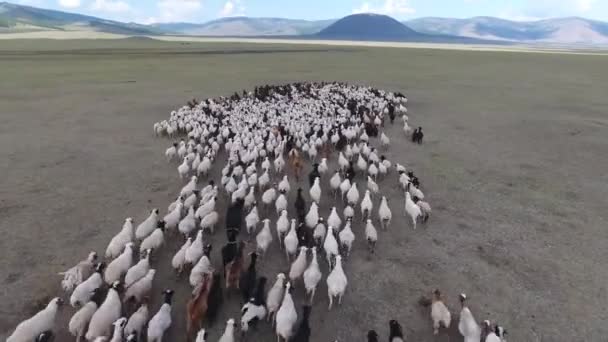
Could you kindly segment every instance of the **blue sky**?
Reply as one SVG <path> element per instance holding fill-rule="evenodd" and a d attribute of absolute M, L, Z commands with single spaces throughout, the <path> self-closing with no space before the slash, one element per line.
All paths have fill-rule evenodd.
<path fill-rule="evenodd" d="M 281 17 L 303 19 L 320 19 L 339 18 L 353 13 L 368 12 L 387 14 L 399 19 L 407 19 L 430 16 L 465 18 L 475 16 L 494 16 L 517 20 L 531 20 L 552 17 L 579 16 L 608 21 L 608 0 L 12 0 L 21 3 L 41 7 L 81 13 L 111 19 L 144 23 L 185 21 L 190 22 L 203 22 L 225 16 Z"/>

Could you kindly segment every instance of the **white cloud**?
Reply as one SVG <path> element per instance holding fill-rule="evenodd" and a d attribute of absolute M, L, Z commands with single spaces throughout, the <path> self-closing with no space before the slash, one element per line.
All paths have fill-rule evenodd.
<path fill-rule="evenodd" d="M 579 15 L 582 16 L 591 14 L 599 0 L 525 0 L 522 6 L 515 8 L 511 6 L 503 10 L 500 15 L 501 17 L 509 19 L 519 20 L 544 19 L 554 17 L 575 16 Z"/>
<path fill-rule="evenodd" d="M 93 10 L 112 13 L 125 13 L 131 11 L 131 8 L 129 4 L 121 0 L 95 0 L 92 6 Z"/>
<path fill-rule="evenodd" d="M 362 3 L 360 7 L 354 9 L 352 13 L 373 13 L 389 15 L 399 16 L 411 14 L 416 13 L 415 9 L 410 6 L 408 0 L 384 0 L 384 2 L 378 6 L 369 2 Z"/>
<path fill-rule="evenodd" d="M 245 6 L 242 4 L 241 0 L 230 0 L 226 1 L 219 14 L 219 15 L 223 17 L 232 16 L 237 16 L 244 15 L 245 10 Z"/>
<path fill-rule="evenodd" d="M 199 0 L 160 0 L 157 4 L 158 8 L 160 12 L 160 16 L 153 19 L 158 19 L 157 22 L 175 22 L 191 20 L 202 8 L 202 2 Z"/>
<path fill-rule="evenodd" d="M 579 11 L 583 12 L 587 12 L 591 10 L 596 2 L 598 1 L 596 0 L 576 0 L 575 2 L 577 7 Z"/>
<path fill-rule="evenodd" d="M 80 7 L 81 2 L 79 1 L 81 0 L 60 0 L 58 1 L 60 6 L 66 8 L 76 8 Z"/>

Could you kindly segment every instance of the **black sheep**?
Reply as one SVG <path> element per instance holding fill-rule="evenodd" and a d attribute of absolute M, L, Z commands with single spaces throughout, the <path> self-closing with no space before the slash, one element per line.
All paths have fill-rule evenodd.
<path fill-rule="evenodd" d="M 297 197 L 295 203 L 295 207 L 299 223 L 300 222 L 304 222 L 305 217 L 306 213 L 306 202 L 302 194 L 302 189 L 298 187 L 297 193 Z"/>
<path fill-rule="evenodd" d="M 311 332 L 309 320 L 311 310 L 311 306 L 303 306 L 303 317 L 299 327 L 294 336 L 291 340 L 291 342 L 309 342 Z"/>
<path fill-rule="evenodd" d="M 313 166 L 313 170 L 309 173 L 309 179 L 310 187 L 312 187 L 316 178 L 320 178 L 320 173 L 318 170 L 319 163 L 315 163 Z"/>
<path fill-rule="evenodd" d="M 244 200 L 239 198 L 236 202 L 228 208 L 226 216 L 226 223 L 227 235 L 231 231 L 236 231 L 237 235 L 240 232 L 242 220 L 243 218 Z"/>
<path fill-rule="evenodd" d="M 375 330 L 369 330 L 367 336 L 367 342 L 378 342 L 378 336 Z"/>
<path fill-rule="evenodd" d="M 395 320 L 391 320 L 389 323 L 389 330 L 390 328 L 389 335 L 389 342 L 403 342 L 404 340 L 402 329 L 402 328 L 399 323 Z"/>
<path fill-rule="evenodd" d="M 247 302 L 251 298 L 254 293 L 256 282 L 257 275 L 256 268 L 257 253 L 254 252 L 250 254 L 250 263 L 248 269 L 241 276 L 239 282 L 239 288 L 241 291 L 243 298 L 243 302 Z"/>
<path fill-rule="evenodd" d="M 238 251 L 238 244 L 236 238 L 238 233 L 234 230 L 228 230 L 228 240 L 227 244 L 223 247 L 221 251 L 223 263 L 223 267 L 225 268 L 227 264 L 228 264 L 236 258 Z"/>

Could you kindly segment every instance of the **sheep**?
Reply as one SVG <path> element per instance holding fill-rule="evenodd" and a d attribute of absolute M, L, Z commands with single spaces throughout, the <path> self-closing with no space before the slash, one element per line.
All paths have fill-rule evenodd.
<path fill-rule="evenodd" d="M 284 193 L 281 193 L 278 197 L 275 202 L 275 206 L 277 215 L 280 215 L 283 211 L 287 209 L 288 205 L 287 200 L 287 198 Z"/>
<path fill-rule="evenodd" d="M 226 289 L 238 288 L 238 282 L 241 274 L 244 261 L 244 251 L 246 244 L 242 240 L 238 245 L 238 247 L 235 254 L 233 254 L 231 260 L 230 259 L 228 254 L 224 254 L 224 250 L 222 250 L 223 261 L 224 263 L 225 285 Z M 233 242 L 229 240 L 229 245 Z"/>
<path fill-rule="evenodd" d="M 339 170 L 336 170 L 334 174 L 330 179 L 330 187 L 335 198 L 342 182 L 340 175 Z"/>
<path fill-rule="evenodd" d="M 95 312 L 101 304 L 103 300 L 102 292 L 99 288 L 93 289 L 93 292 L 90 301 L 81 307 L 71 318 L 68 324 L 68 330 L 74 337 L 75 335 L 77 341 L 80 341 L 85 335 L 87 328 L 92 317 Z"/>
<path fill-rule="evenodd" d="M 331 310 L 333 303 L 333 298 L 338 296 L 338 304 L 341 304 L 342 298 L 345 292 L 348 283 L 347 278 L 342 268 L 341 257 L 340 255 L 337 255 L 335 259 L 335 266 L 328 276 L 327 278 L 328 296 L 329 301 L 328 310 Z"/>
<path fill-rule="evenodd" d="M 477 323 L 472 313 L 468 307 L 467 307 L 465 302 L 467 298 L 466 294 L 462 293 L 459 298 L 461 303 L 461 309 L 458 327 L 459 332 L 464 338 L 464 342 L 476 342 L 480 341 L 481 337 L 481 329 Z"/>
<path fill-rule="evenodd" d="M 278 154 L 273 163 L 274 163 L 274 166 L 276 173 L 281 173 L 285 165 L 285 162 L 283 158 L 282 154 Z"/>
<path fill-rule="evenodd" d="M 235 337 L 234 333 L 235 325 L 235 320 L 231 318 L 227 321 L 225 330 L 218 342 L 235 342 Z"/>
<path fill-rule="evenodd" d="M 489 320 L 485 320 L 484 323 L 484 329 L 486 332 L 485 342 L 506 342 L 505 336 L 508 332 L 501 326 L 497 325 L 496 324 L 492 330 L 492 326 Z"/>
<path fill-rule="evenodd" d="M 70 303 L 72 307 L 77 307 L 83 305 L 89 301 L 92 295 L 94 290 L 100 288 L 104 281 L 102 273 L 105 268 L 105 264 L 101 263 L 95 267 L 95 272 L 84 281 L 76 286 L 70 297 Z"/>
<path fill-rule="evenodd" d="M 437 335 L 439 333 L 439 329 L 442 325 L 447 329 L 449 328 L 451 320 L 451 315 L 448 309 L 442 300 L 441 294 L 439 290 L 434 290 L 433 295 L 431 309 L 431 317 L 433 321 L 433 325 L 434 335 Z"/>
<path fill-rule="evenodd" d="M 316 246 L 321 246 L 325 238 L 326 232 L 326 227 L 324 223 L 324 221 L 322 217 L 320 217 L 317 224 L 314 229 L 313 234 L 313 239 L 315 242 Z"/>
<path fill-rule="evenodd" d="M 253 295 L 245 305 L 241 308 L 241 330 L 244 335 L 248 330 L 250 325 L 255 326 L 260 321 L 265 319 L 268 311 L 266 307 L 265 292 L 265 285 L 268 279 L 264 277 L 260 277 L 257 282 Z"/>
<path fill-rule="evenodd" d="M 170 326 L 172 322 L 171 315 L 171 304 L 172 298 L 174 291 L 169 289 L 163 292 L 164 302 L 157 313 L 152 317 L 148 324 L 147 333 L 147 342 L 162 342 L 162 338 L 165 332 Z"/>
<path fill-rule="evenodd" d="M 245 209 L 250 210 L 256 203 L 255 191 L 255 187 L 254 186 L 250 186 L 248 194 L 245 196 L 244 201 L 244 205 Z"/>
<path fill-rule="evenodd" d="M 140 279 L 144 277 L 150 268 L 150 258 L 151 250 L 146 250 L 144 254 L 137 264 L 132 267 L 128 269 L 125 276 L 124 285 L 127 288 Z"/>
<path fill-rule="evenodd" d="M 309 191 L 311 199 L 318 205 L 319 204 L 320 204 L 321 195 L 320 178 L 317 177 L 315 180 L 313 185 Z"/>
<path fill-rule="evenodd" d="M 354 207 L 358 202 L 359 200 L 359 191 L 358 191 L 356 182 L 352 184 L 346 195 L 347 201 L 348 204 Z"/>
<path fill-rule="evenodd" d="M 155 230 L 149 236 L 144 239 L 140 245 L 140 254 L 146 250 L 156 250 L 161 247 L 164 243 L 164 235 L 165 225 L 163 221 L 159 221 Z"/>
<path fill-rule="evenodd" d="M 114 327 L 114 331 L 112 335 L 112 340 L 109 342 L 123 342 L 124 328 L 127 323 L 127 318 L 123 317 L 121 317 L 112 324 Z"/>
<path fill-rule="evenodd" d="M 413 199 L 414 203 L 419 206 L 419 207 L 421 211 L 421 218 L 423 223 L 426 223 L 430 217 L 431 211 L 432 211 L 430 205 L 426 202 L 419 199 L 419 198 L 414 196 Z"/>
<path fill-rule="evenodd" d="M 257 207 L 255 201 L 253 207 L 250 211 L 249 214 L 245 217 L 246 229 L 249 235 L 251 236 L 251 235 L 256 229 L 257 224 L 261 221 L 260 220 L 258 213 Z"/>
<path fill-rule="evenodd" d="M 200 178 L 200 176 L 204 176 L 206 177 L 210 170 L 212 166 L 212 162 L 211 159 L 207 156 L 205 156 L 196 169 L 197 174 Z"/>
<path fill-rule="evenodd" d="M 184 264 L 194 264 L 200 259 L 203 254 L 203 248 L 204 244 L 203 239 L 203 230 L 199 229 L 197 233 L 196 237 L 192 243 L 188 247 L 185 251 L 184 256 Z"/>
<path fill-rule="evenodd" d="M 408 191 L 412 197 L 416 197 L 420 199 L 421 200 L 423 200 L 425 197 L 422 191 L 415 185 L 411 182 L 409 184 L 408 182 L 407 189 Z"/>
<path fill-rule="evenodd" d="M 240 276 L 238 288 L 241 292 L 243 298 L 243 302 L 247 302 L 254 292 L 257 278 L 256 263 L 258 254 L 254 252 L 250 254 L 250 263 L 246 271 Z"/>
<path fill-rule="evenodd" d="M 277 196 L 276 193 L 276 188 L 272 187 L 268 189 L 262 194 L 262 201 L 265 206 L 267 212 L 270 206 L 275 200 Z"/>
<path fill-rule="evenodd" d="M 375 246 L 377 242 L 378 236 L 377 231 L 373 224 L 371 219 L 368 219 L 366 225 L 365 229 L 366 239 L 368 243 L 369 250 L 371 254 L 374 254 L 375 250 Z"/>
<path fill-rule="evenodd" d="M 212 245 L 206 245 L 203 249 L 203 255 L 193 267 L 190 273 L 189 280 L 190 285 L 195 288 L 201 283 L 205 275 L 213 272 L 214 271 L 209 258 L 212 249 Z"/>
<path fill-rule="evenodd" d="M 344 229 L 341 230 L 339 234 L 339 238 L 341 246 L 346 250 L 346 257 L 349 257 L 351 249 L 352 249 L 352 245 L 355 239 L 355 236 L 351 228 L 351 220 L 347 220 Z"/>
<path fill-rule="evenodd" d="M 286 175 L 285 174 L 283 178 L 280 183 L 279 181 L 278 187 L 278 191 L 282 193 L 289 193 L 290 189 L 290 184 L 288 180 L 288 176 Z"/>
<path fill-rule="evenodd" d="M 87 258 L 79 262 L 78 264 L 64 272 L 57 273 L 63 276 L 63 280 L 61 282 L 62 289 L 69 294 L 73 290 L 87 278 L 92 274 L 94 268 L 94 264 L 98 257 L 96 252 L 93 251 L 88 254 Z"/>
<path fill-rule="evenodd" d="M 265 190 L 270 181 L 270 178 L 268 170 L 266 170 L 258 179 L 258 186 L 260 191 L 261 191 Z"/>
<path fill-rule="evenodd" d="M 176 205 L 175 209 L 164 216 L 163 220 L 166 224 L 166 228 L 170 230 L 175 230 L 180 221 L 181 217 L 181 213 L 183 208 L 183 202 L 182 204 L 181 202 Z"/>
<path fill-rule="evenodd" d="M 23 342 L 32 341 L 45 331 L 52 331 L 54 327 L 56 318 L 59 308 L 63 302 L 59 297 L 52 299 L 43 310 L 40 311 L 30 318 L 21 322 L 15 329 L 13 333 L 6 339 L 6 342 Z"/>
<path fill-rule="evenodd" d="M 195 341 L 196 342 L 206 342 L 208 337 L 208 334 L 206 330 L 205 329 L 201 329 L 197 334 Z"/>
<path fill-rule="evenodd" d="M 378 210 L 378 216 L 379 220 L 381 223 L 381 227 L 385 230 L 387 230 L 390 225 L 392 217 L 392 214 L 390 209 L 388 205 L 388 201 L 384 195 L 381 200 L 381 203 Z"/>
<path fill-rule="evenodd" d="M 203 230 L 208 230 L 213 234 L 215 229 L 215 225 L 216 225 L 219 219 L 219 215 L 216 211 L 212 211 L 206 215 L 202 218 L 199 225 L 202 231 Z"/>
<path fill-rule="evenodd" d="M 319 217 L 317 204 L 314 202 L 312 202 L 308 212 L 305 217 L 305 222 L 307 227 L 311 229 L 315 229 L 314 228 L 318 222 Z"/>
<path fill-rule="evenodd" d="M 401 325 L 395 320 L 391 320 L 389 323 L 389 342 L 404 342 L 404 338 Z"/>
<path fill-rule="evenodd" d="M 263 227 L 260 231 L 256 236 L 257 249 L 263 257 L 265 255 L 268 248 L 273 240 L 273 238 L 270 229 L 270 219 L 263 219 Z"/>
<path fill-rule="evenodd" d="M 124 302 L 131 301 L 135 302 L 140 303 L 145 296 L 149 293 L 152 288 L 152 284 L 156 271 L 155 269 L 149 269 L 145 276 L 134 282 L 131 286 L 127 288 L 124 298 Z"/>
<path fill-rule="evenodd" d="M 155 229 L 157 225 L 158 217 L 159 213 L 159 209 L 153 209 L 148 217 L 136 228 L 135 235 L 136 239 L 141 240 L 150 235 Z"/>
<path fill-rule="evenodd" d="M 187 198 L 196 188 L 198 177 L 196 176 L 192 176 L 190 181 L 182 188 L 180 192 L 180 196 L 182 196 L 182 198 Z"/>
<path fill-rule="evenodd" d="M 419 206 L 415 204 L 412 200 L 409 192 L 406 192 L 405 210 L 404 214 L 410 216 L 411 218 L 414 230 L 416 229 L 416 225 L 418 218 L 422 215 L 421 210 Z"/>
<path fill-rule="evenodd" d="M 171 147 L 167 148 L 165 152 L 165 156 L 168 162 L 172 161 L 175 157 L 177 153 L 177 148 L 178 144 L 176 143 L 174 143 Z"/>
<path fill-rule="evenodd" d="M 106 259 L 113 259 L 120 255 L 126 244 L 133 241 L 134 236 L 133 219 L 129 217 L 125 219 L 125 221 L 120 232 L 112 238 L 106 249 L 105 255 Z"/>
<path fill-rule="evenodd" d="M 388 136 L 383 132 L 381 134 L 380 141 L 381 139 L 381 144 L 383 148 L 388 149 L 388 148 L 390 144 L 390 140 Z"/>
<path fill-rule="evenodd" d="M 340 167 L 340 170 L 344 171 L 349 165 L 349 161 L 348 160 L 343 153 L 344 152 L 340 152 L 339 155 L 338 159 L 338 163 Z"/>
<path fill-rule="evenodd" d="M 272 320 L 274 315 L 279 308 L 283 299 L 285 289 L 284 288 L 285 275 L 282 272 L 276 275 L 276 280 L 273 286 L 269 291 L 267 295 L 267 299 L 266 304 L 268 311 L 268 320 Z"/>
<path fill-rule="evenodd" d="M 188 237 L 186 241 L 176 253 L 173 257 L 171 263 L 173 268 L 177 273 L 178 275 L 182 273 L 183 269 L 184 266 L 186 262 L 185 259 L 185 254 L 187 249 L 191 246 L 192 242 L 192 238 Z"/>
<path fill-rule="evenodd" d="M 367 334 L 367 342 L 378 342 L 378 335 L 375 330 L 369 330 Z M 391 342 L 393 341 L 388 341 Z"/>
<path fill-rule="evenodd" d="M 195 213 L 195 209 L 194 207 L 190 207 L 186 216 L 179 222 L 178 227 L 179 232 L 185 236 L 189 236 L 191 233 L 196 227 Z"/>
<path fill-rule="evenodd" d="M 190 167 L 188 158 L 184 158 L 183 162 L 178 166 L 177 170 L 179 175 L 182 180 L 187 176 L 190 171 Z"/>
<path fill-rule="evenodd" d="M 338 243 L 335 236 L 334 228 L 333 226 L 329 226 L 328 232 L 327 232 L 323 246 L 325 251 L 326 256 L 328 265 L 331 269 L 333 265 L 332 258 L 339 255 L 339 248 Z"/>
<path fill-rule="evenodd" d="M 362 200 L 360 205 L 362 218 L 362 222 L 365 222 L 370 216 L 371 218 L 371 214 L 373 207 L 373 203 L 371 199 L 370 192 L 369 190 L 366 190 L 363 200 Z"/>
<path fill-rule="evenodd" d="M 336 207 L 332 207 L 330 214 L 327 221 L 328 225 L 334 227 L 340 227 L 342 223 L 342 222 L 337 212 L 337 211 Z"/>
<path fill-rule="evenodd" d="M 368 165 L 364 158 L 363 158 L 361 154 L 359 154 L 357 162 L 357 167 L 360 171 L 365 172 L 367 172 L 368 168 Z"/>
<path fill-rule="evenodd" d="M 93 315 L 90 321 L 88 330 L 85 336 L 86 339 L 90 341 L 98 337 L 105 336 L 110 336 L 111 324 L 121 317 L 122 306 L 118 291 L 121 286 L 119 281 L 115 281 L 109 291 L 104 301 L 98 309 Z"/>
<path fill-rule="evenodd" d="M 351 188 L 351 184 L 349 179 L 347 178 L 345 178 L 341 183 L 340 185 L 341 197 L 344 202 L 346 199 L 345 195 L 349 192 Z"/>
<path fill-rule="evenodd" d="M 289 263 L 291 259 L 291 255 L 292 257 L 297 252 L 298 242 L 298 237 L 296 231 L 296 229 L 295 220 L 292 220 L 291 228 L 290 229 L 288 233 L 285 237 L 283 241 L 283 244 L 285 248 L 285 251 L 288 264 Z"/>
<path fill-rule="evenodd" d="M 215 210 L 215 206 L 217 199 L 215 196 L 211 198 L 206 202 L 201 202 L 203 203 L 195 212 L 195 217 L 199 219 L 201 219 L 207 215 Z"/>
<path fill-rule="evenodd" d="M 308 247 L 302 246 L 299 253 L 297 257 L 291 265 L 290 267 L 289 276 L 291 283 L 295 283 L 303 274 L 307 267 L 307 253 Z"/>
<path fill-rule="evenodd" d="M 351 206 L 347 205 L 348 206 L 345 206 L 343 213 L 345 220 L 352 219 L 353 219 L 355 214 L 354 210 Z"/>
<path fill-rule="evenodd" d="M 288 282 L 286 286 L 285 294 L 283 298 L 282 303 L 276 315 L 276 327 L 277 341 L 280 342 L 280 339 L 282 338 L 287 342 L 289 341 L 293 333 L 293 328 L 297 320 L 297 314 L 291 294 L 291 284 Z"/>
<path fill-rule="evenodd" d="M 106 283 L 110 285 L 121 278 L 128 270 L 132 266 L 133 260 L 133 252 L 134 244 L 131 242 L 126 244 L 125 248 L 122 254 L 111 262 L 108 266 L 104 274 L 104 279 Z"/>
<path fill-rule="evenodd" d="M 134 334 L 135 334 L 138 340 L 142 338 L 143 331 L 144 327 L 148 320 L 149 312 L 147 303 L 142 303 L 138 309 L 131 315 L 124 329 L 124 333 L 128 336 Z"/>

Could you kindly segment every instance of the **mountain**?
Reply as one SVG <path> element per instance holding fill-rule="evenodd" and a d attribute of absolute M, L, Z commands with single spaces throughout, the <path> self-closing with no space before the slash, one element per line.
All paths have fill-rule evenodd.
<path fill-rule="evenodd" d="M 46 31 L 52 30 L 55 31 L 79 31 L 86 30 L 129 35 L 143 35 L 158 34 L 161 32 L 149 26 L 132 23 L 125 23 L 97 18 L 83 15 L 44 9 L 4 2 L 0 2 L 0 33 L 5 32 Z"/>
<path fill-rule="evenodd" d="M 430 34 L 447 34 L 473 38 L 497 40 L 525 43 L 580 44 L 608 44 L 608 23 L 575 17 L 522 22 L 489 17 L 476 17 L 468 19 L 434 18 L 424 18 L 411 20 L 403 23 L 419 32 Z"/>
<path fill-rule="evenodd" d="M 179 23 L 156 24 L 152 26 L 170 33 L 193 35 L 218 36 L 290 36 L 307 35 L 316 33 L 334 22 L 336 20 L 328 20 L 312 21 L 275 18 L 228 17 L 215 20 L 201 24 Z"/>
<path fill-rule="evenodd" d="M 318 39 L 341 40 L 378 41 L 409 42 L 455 43 L 467 44 L 481 44 L 496 43 L 500 44 L 503 42 L 492 41 L 466 37 L 460 37 L 444 34 L 428 34 L 418 32 L 389 16 L 369 13 L 356 14 L 345 17 L 335 22 L 318 33 L 309 37 Z"/>
<path fill-rule="evenodd" d="M 370 14 L 354 14 L 341 19 L 317 33 L 316 36 L 320 38 L 329 39 L 358 40 L 398 40 L 419 39 L 422 35 L 396 20 L 386 15 Z"/>

